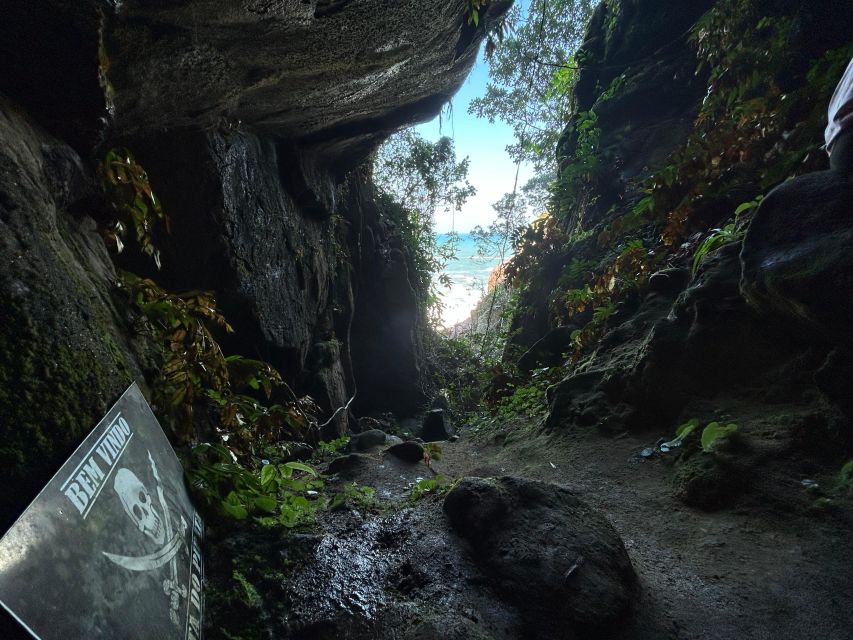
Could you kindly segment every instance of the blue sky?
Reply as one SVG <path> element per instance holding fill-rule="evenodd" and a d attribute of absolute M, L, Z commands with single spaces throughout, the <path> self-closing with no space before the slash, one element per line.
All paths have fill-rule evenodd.
<path fill-rule="evenodd" d="M 439 213 L 436 217 L 436 231 L 440 233 L 451 231 L 467 232 L 477 225 L 487 226 L 494 218 L 493 204 L 504 194 L 512 191 L 516 173 L 516 166 L 504 148 L 513 141 L 512 129 L 505 123 L 497 121 L 492 125 L 486 120 L 468 114 L 468 107 L 471 100 L 485 94 L 488 77 L 488 65 L 480 52 L 475 67 L 452 101 L 452 114 L 448 116 L 446 110 L 440 126 L 438 116 L 432 121 L 416 127 L 416 131 L 426 139 L 435 142 L 442 134 L 453 138 L 457 157 L 461 159 L 466 156 L 470 158 L 469 181 L 477 190 L 477 194 L 468 200 L 460 213 L 450 214 Z M 519 189 L 532 175 L 531 167 L 522 164 L 518 181 Z"/>

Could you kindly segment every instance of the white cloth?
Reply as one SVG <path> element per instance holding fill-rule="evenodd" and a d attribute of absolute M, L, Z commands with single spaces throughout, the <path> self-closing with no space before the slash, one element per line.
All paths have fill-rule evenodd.
<path fill-rule="evenodd" d="M 828 154 L 832 154 L 832 146 L 842 131 L 853 127 L 853 59 L 851 59 L 830 101 L 828 111 L 828 125 L 825 131 L 826 150 Z"/>

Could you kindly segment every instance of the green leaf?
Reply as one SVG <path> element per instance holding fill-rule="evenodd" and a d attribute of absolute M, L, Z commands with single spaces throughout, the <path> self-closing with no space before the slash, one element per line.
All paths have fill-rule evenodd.
<path fill-rule="evenodd" d="M 297 462 L 286 462 L 283 466 L 293 470 L 301 471 L 315 477 L 318 475 L 316 470 L 310 466 L 303 463 Z"/>
<path fill-rule="evenodd" d="M 722 438 L 726 437 L 738 430 L 737 424 L 729 424 L 723 425 L 715 421 L 708 424 L 702 432 L 701 440 L 701 444 L 704 452 L 708 453 L 714 451 L 714 445 Z"/>
<path fill-rule="evenodd" d="M 289 528 L 295 526 L 299 519 L 299 512 L 288 507 L 283 506 L 280 514 L 279 519 L 280 524 L 284 526 Z"/>
<path fill-rule="evenodd" d="M 255 496 L 252 501 L 255 507 L 261 510 L 266 512 L 273 513 L 276 511 L 277 503 L 275 499 L 269 496 Z"/>
<path fill-rule="evenodd" d="M 343 492 L 335 494 L 333 498 L 329 501 L 328 506 L 328 510 L 337 510 L 341 508 L 345 505 L 347 498 L 346 494 Z"/>
<path fill-rule="evenodd" d="M 680 447 L 683 443 L 684 439 L 692 433 L 699 425 L 699 419 L 694 418 L 676 428 L 676 438 L 662 444 L 661 446 L 671 448 L 669 449 Z"/>
<path fill-rule="evenodd" d="M 262 467 L 261 472 L 261 486 L 267 487 L 276 477 L 277 473 L 276 466 L 271 464 L 267 464 Z"/>
<path fill-rule="evenodd" d="M 224 513 L 236 519 L 241 520 L 246 518 L 248 514 L 247 509 L 238 501 L 236 494 L 232 491 L 225 500 L 221 502 L 221 506 Z"/>
<path fill-rule="evenodd" d="M 681 437 L 685 437 L 698 427 L 699 423 L 699 419 L 694 418 L 679 426 L 676 430 L 676 436 Z"/>

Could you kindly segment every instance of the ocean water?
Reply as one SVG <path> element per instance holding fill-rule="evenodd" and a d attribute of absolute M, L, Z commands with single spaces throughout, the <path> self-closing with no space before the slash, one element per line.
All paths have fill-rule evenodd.
<path fill-rule="evenodd" d="M 443 326 L 450 327 L 468 318 L 470 314 L 485 292 L 491 273 L 501 263 L 499 255 L 480 256 L 474 238 L 469 234 L 459 234 L 459 242 L 456 259 L 448 263 L 444 271 L 450 278 L 452 282 L 450 289 L 439 286 L 444 306 L 442 321 Z M 449 237 L 445 234 L 437 234 L 439 244 L 447 243 Z M 507 252 L 506 259 L 512 256 Z"/>

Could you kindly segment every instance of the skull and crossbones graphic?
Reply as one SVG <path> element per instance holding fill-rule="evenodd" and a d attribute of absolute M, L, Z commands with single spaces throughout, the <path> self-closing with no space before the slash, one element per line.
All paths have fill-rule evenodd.
<path fill-rule="evenodd" d="M 113 487 L 126 513 L 137 529 L 157 545 L 158 551 L 142 556 L 126 556 L 106 552 L 102 552 L 109 560 L 119 566 L 132 571 L 149 571 L 154 570 L 168 563 L 170 567 L 170 576 L 163 580 L 163 592 L 169 597 L 170 617 L 174 624 L 179 625 L 178 611 L 182 600 L 187 596 L 187 587 L 179 583 L 177 573 L 177 563 L 175 557 L 185 543 L 185 534 L 187 523 L 182 514 L 177 531 L 173 531 L 172 518 L 162 487 L 156 465 L 149 450 L 148 457 L 157 487 L 159 509 L 153 502 L 151 493 L 134 472 L 126 468 L 119 468 L 114 479 Z"/>

